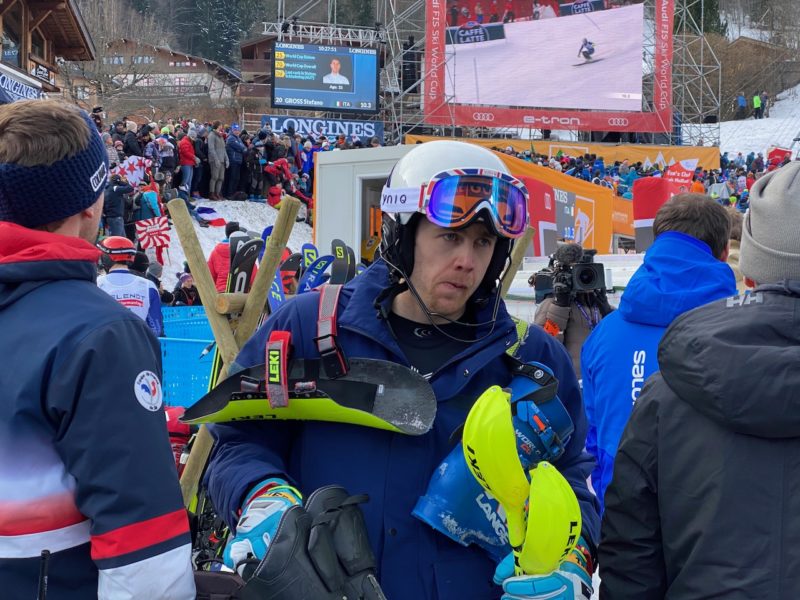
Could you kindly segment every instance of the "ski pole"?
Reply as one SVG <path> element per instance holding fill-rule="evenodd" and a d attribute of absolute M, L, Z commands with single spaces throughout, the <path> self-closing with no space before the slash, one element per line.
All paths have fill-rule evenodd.
<path fill-rule="evenodd" d="M 41 554 L 39 576 L 37 596 L 37 600 L 46 600 L 48 584 L 48 574 L 50 553 L 49 550 L 43 550 Z"/>
<path fill-rule="evenodd" d="M 213 350 L 217 342 L 213 341 L 207 345 L 200 354 L 199 359 L 203 358 Z"/>
<path fill-rule="evenodd" d="M 502 279 L 501 288 L 501 296 L 505 297 L 523 261 L 526 251 L 531 245 L 535 231 L 535 227 L 529 226 L 524 233 L 522 238 L 516 241 L 512 253 L 511 261 Z"/>

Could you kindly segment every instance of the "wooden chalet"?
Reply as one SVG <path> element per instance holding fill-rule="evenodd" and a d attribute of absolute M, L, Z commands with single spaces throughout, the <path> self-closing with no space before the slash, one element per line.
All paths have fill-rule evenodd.
<path fill-rule="evenodd" d="M 0 0 L 0 30 L 2 34 L 2 55 L 0 59 L 0 104 L 22 99 L 40 98 L 46 93 L 60 92 L 56 82 L 60 61 L 89 61 L 95 59 L 96 51 L 75 0 Z"/>

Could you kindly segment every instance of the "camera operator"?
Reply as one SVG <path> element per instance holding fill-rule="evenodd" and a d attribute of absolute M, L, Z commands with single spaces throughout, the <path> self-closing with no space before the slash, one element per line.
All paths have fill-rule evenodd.
<path fill-rule="evenodd" d="M 607 301 L 603 266 L 593 262 L 594 250 L 585 252 L 579 244 L 568 243 L 559 247 L 552 256 L 548 268 L 534 274 L 528 282 L 536 289 L 537 310 L 533 321 L 564 345 L 570 354 L 576 373 L 581 374 L 580 356 L 582 345 L 591 332 L 603 318 L 613 310 Z"/>

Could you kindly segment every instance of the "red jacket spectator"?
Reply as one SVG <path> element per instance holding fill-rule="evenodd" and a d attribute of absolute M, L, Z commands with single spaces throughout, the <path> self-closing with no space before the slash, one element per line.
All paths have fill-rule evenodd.
<path fill-rule="evenodd" d="M 182 138 L 178 143 L 179 161 L 179 166 L 189 166 L 193 167 L 196 166 L 194 144 L 190 137 L 187 135 Z"/>
<path fill-rule="evenodd" d="M 230 243 L 226 240 L 215 246 L 209 256 L 207 263 L 216 288 L 218 292 L 226 292 L 227 282 L 230 267 Z M 251 275 L 251 282 L 257 274 L 257 268 L 255 265 Z"/>
<path fill-rule="evenodd" d="M 756 181 L 755 176 L 751 171 L 747 176 L 746 181 L 746 189 L 749 191 L 752 187 L 755 182 Z"/>

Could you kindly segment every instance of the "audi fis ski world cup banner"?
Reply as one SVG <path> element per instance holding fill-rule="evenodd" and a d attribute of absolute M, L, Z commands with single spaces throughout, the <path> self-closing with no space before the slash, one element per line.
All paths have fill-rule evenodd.
<path fill-rule="evenodd" d="M 672 75 L 674 0 L 656 0 L 654 10 L 639 2 L 608 8 L 603 0 L 545 1 L 533 6 L 518 0 L 506 2 L 501 12 L 492 3 L 470 0 L 454 5 L 443 0 L 428 0 L 426 36 L 425 120 L 428 124 L 492 127 L 527 127 L 533 129 L 568 129 L 598 131 L 669 132 L 672 127 Z M 502 24 L 503 39 L 492 44 L 491 26 Z M 652 88 L 644 89 L 645 74 L 653 79 Z M 655 34 L 645 47 L 645 28 Z"/>
<path fill-rule="evenodd" d="M 292 130 L 303 135 L 311 134 L 316 137 L 323 135 L 329 137 L 343 135 L 350 139 L 356 137 L 366 143 L 375 136 L 382 144 L 384 139 L 384 123 L 380 121 L 343 120 L 290 116 L 262 115 L 261 120 L 261 127 L 268 126 L 275 132 Z"/>

